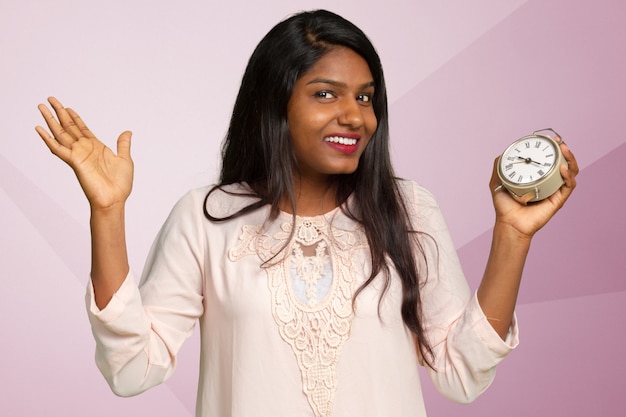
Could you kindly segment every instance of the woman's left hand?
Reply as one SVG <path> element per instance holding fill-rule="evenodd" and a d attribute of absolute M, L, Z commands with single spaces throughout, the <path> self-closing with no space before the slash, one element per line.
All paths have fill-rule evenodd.
<path fill-rule="evenodd" d="M 489 184 L 496 213 L 496 223 L 505 224 L 517 230 L 520 234 L 529 238 L 545 225 L 564 204 L 570 196 L 576 186 L 576 179 L 579 169 L 576 159 L 565 143 L 561 142 L 559 146 L 567 163 L 560 167 L 560 172 L 565 183 L 551 196 L 539 202 L 528 203 L 535 194 L 529 193 L 519 198 L 513 197 L 507 190 L 500 186 L 501 182 L 497 174 L 497 167 L 498 157 L 494 162 L 494 166 L 491 179 Z"/>

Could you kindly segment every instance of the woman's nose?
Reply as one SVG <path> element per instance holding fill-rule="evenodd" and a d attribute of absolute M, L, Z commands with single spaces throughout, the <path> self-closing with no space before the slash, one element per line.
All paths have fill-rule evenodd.
<path fill-rule="evenodd" d="M 363 116 L 361 107 L 356 99 L 346 99 L 341 101 L 340 106 L 340 111 L 338 119 L 339 124 L 345 126 L 349 126 L 354 129 L 361 127 L 363 124 Z"/>

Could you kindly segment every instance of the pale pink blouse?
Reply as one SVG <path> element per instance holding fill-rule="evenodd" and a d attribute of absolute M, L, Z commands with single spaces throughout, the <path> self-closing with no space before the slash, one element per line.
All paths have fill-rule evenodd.
<path fill-rule="evenodd" d="M 383 279 L 374 280 L 352 303 L 354 292 L 370 274 L 368 243 L 361 228 L 337 209 L 318 217 L 297 217 L 294 227 L 291 214 L 281 213 L 275 222 L 267 222 L 267 207 L 225 222 L 211 222 L 203 215 L 203 203 L 209 187 L 190 191 L 175 206 L 153 245 L 138 288 L 131 273 L 105 309 L 96 308 L 90 283 L 87 293 L 87 306 L 95 340 L 97 365 L 117 395 L 132 396 L 166 380 L 174 371 L 178 351 L 199 320 L 201 335 L 201 355 L 196 417 L 330 417 L 413 417 L 426 416 L 418 372 L 419 363 L 414 338 L 404 325 L 400 314 L 401 286 L 393 268 L 391 284 L 379 305 Z M 428 274 L 421 289 L 426 333 L 435 352 L 435 371 L 425 368 L 441 393 L 456 402 L 472 401 L 489 386 L 495 376 L 495 366 L 519 343 L 515 322 L 505 342 L 493 331 L 468 287 L 440 211 L 430 192 L 413 182 L 399 182 L 409 204 L 415 228 L 425 233 L 420 239 L 427 256 Z M 250 203 L 251 199 L 217 191 L 208 199 L 207 208 L 215 217 L 225 216 Z M 234 193 L 247 191 L 242 184 L 227 188 Z"/>

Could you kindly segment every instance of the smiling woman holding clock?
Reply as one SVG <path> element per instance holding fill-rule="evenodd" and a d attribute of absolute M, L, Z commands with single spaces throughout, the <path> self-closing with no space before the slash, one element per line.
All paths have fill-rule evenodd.
<path fill-rule="evenodd" d="M 496 365 L 519 343 L 514 310 L 523 267 L 533 235 L 561 208 L 573 190 L 578 169 L 575 158 L 561 140 L 557 145 L 566 162 L 557 167 L 563 182 L 549 197 L 531 205 L 535 192 L 516 197 L 504 190 L 496 159 L 490 184 L 496 215 L 492 244 L 483 279 L 474 295 L 468 287 L 440 211 L 432 195 L 417 183 L 396 178 L 390 163 L 386 89 L 380 59 L 364 32 L 334 13 L 321 10 L 296 14 L 275 26 L 258 44 L 246 68 L 223 147 L 221 175 L 216 185 L 188 191 L 175 206 L 156 238 L 138 286 L 129 268 L 125 239 L 125 202 L 131 191 L 134 166 L 130 154 L 131 132 L 120 134 L 115 153 L 96 138 L 76 112 L 49 98 L 54 114 L 44 105 L 38 106 L 51 133 L 39 126 L 36 130 L 53 153 L 73 168 L 91 208 L 92 266 L 86 301 L 96 343 L 96 363 L 116 394 L 132 396 L 166 380 L 173 373 L 179 349 L 198 322 L 202 334 L 197 416 L 425 416 L 417 367 L 423 363 L 436 387 L 447 397 L 458 402 L 471 402 L 492 383 Z M 511 162 L 537 166 L 534 156 L 523 156 Z"/>

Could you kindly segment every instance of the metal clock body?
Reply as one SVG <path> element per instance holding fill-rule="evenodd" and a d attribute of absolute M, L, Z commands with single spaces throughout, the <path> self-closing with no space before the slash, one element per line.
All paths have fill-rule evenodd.
<path fill-rule="evenodd" d="M 506 149 L 500 157 L 497 166 L 497 172 L 504 188 L 517 197 L 521 197 L 530 192 L 535 193 L 530 202 L 543 200 L 558 190 L 564 182 L 560 173 L 560 166 L 566 162 L 559 147 L 560 136 L 551 129 L 543 129 L 517 140 Z M 549 136 L 538 132 L 551 131 L 559 138 L 559 142 Z"/>

